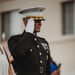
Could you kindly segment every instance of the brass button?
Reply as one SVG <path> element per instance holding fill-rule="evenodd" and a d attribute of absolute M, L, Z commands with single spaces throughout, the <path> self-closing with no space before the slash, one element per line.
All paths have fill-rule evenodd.
<path fill-rule="evenodd" d="M 48 54 L 46 57 L 47 61 L 48 59 Z"/>
<path fill-rule="evenodd" d="M 40 55 L 42 55 L 41 51 L 39 54 Z"/>
<path fill-rule="evenodd" d="M 29 50 L 32 51 L 32 49 Z"/>
<path fill-rule="evenodd" d="M 49 51 L 46 52 L 49 53 Z"/>
<path fill-rule="evenodd" d="M 35 41 L 38 39 L 34 38 Z"/>
<path fill-rule="evenodd" d="M 40 60 L 40 63 L 42 63 L 42 60 Z"/>
<path fill-rule="evenodd" d="M 39 48 L 39 45 L 36 46 Z"/>

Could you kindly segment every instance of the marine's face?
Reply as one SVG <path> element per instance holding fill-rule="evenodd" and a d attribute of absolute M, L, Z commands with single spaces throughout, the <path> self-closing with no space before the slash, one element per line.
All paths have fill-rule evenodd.
<path fill-rule="evenodd" d="M 34 20 L 34 32 L 40 32 L 41 27 L 42 23 L 41 25 L 41 20 Z"/>
<path fill-rule="evenodd" d="M 41 20 L 34 20 L 34 33 L 40 32 L 41 27 L 42 23 L 41 25 Z M 23 21 L 26 28 L 27 22 L 28 24 L 28 19 L 23 19 Z"/>

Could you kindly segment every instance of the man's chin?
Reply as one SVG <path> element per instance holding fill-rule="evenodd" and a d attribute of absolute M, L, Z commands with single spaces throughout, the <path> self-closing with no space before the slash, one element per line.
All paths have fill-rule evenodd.
<path fill-rule="evenodd" d="M 40 31 L 37 31 L 38 34 Z"/>
<path fill-rule="evenodd" d="M 41 31 L 39 30 L 35 31 L 33 32 L 35 33 L 39 33 Z"/>

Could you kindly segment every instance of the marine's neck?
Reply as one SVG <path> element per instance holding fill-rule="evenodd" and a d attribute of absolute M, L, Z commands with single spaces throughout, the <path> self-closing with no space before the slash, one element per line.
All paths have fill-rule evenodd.
<path fill-rule="evenodd" d="M 37 32 L 34 32 L 35 35 L 37 35 Z"/>

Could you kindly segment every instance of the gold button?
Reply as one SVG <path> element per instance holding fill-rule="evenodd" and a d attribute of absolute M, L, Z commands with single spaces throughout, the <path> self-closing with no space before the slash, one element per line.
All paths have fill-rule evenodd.
<path fill-rule="evenodd" d="M 42 63 L 42 60 L 39 62 Z"/>
<path fill-rule="evenodd" d="M 38 39 L 34 38 L 35 41 Z"/>
<path fill-rule="evenodd" d="M 47 61 L 48 59 L 48 54 L 46 57 Z"/>
<path fill-rule="evenodd" d="M 39 54 L 40 55 L 42 55 L 41 51 Z"/>
<path fill-rule="evenodd" d="M 49 51 L 46 52 L 49 53 Z"/>
<path fill-rule="evenodd" d="M 32 51 L 32 49 L 29 50 Z"/>
<path fill-rule="evenodd" d="M 39 48 L 39 45 L 36 46 Z"/>

